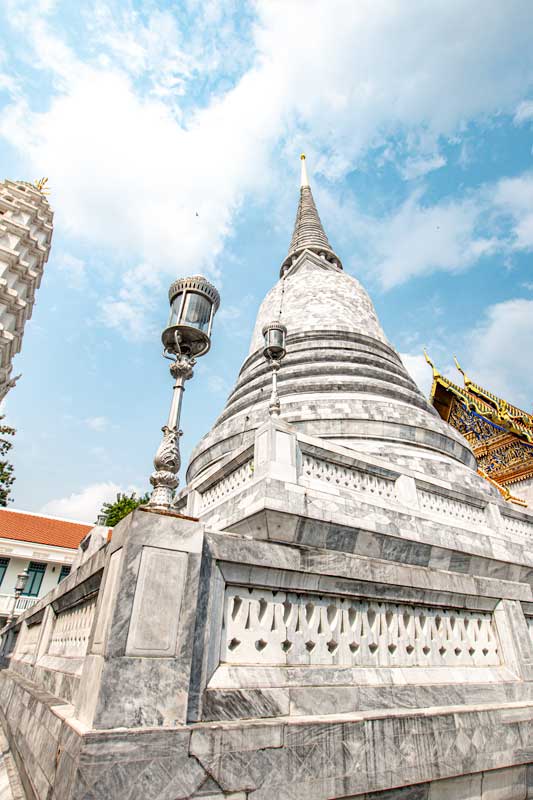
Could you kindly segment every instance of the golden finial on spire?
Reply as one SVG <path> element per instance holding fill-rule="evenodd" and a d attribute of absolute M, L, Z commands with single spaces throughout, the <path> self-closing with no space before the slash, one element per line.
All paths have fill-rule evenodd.
<path fill-rule="evenodd" d="M 440 377 L 440 374 L 428 354 L 425 347 L 424 348 L 423 350 L 425 358 L 427 362 L 431 367 L 433 372 L 433 377 L 436 378 Z"/>
<path fill-rule="evenodd" d="M 456 367 L 461 374 L 463 375 L 464 383 L 467 388 L 471 382 L 465 372 L 460 365 L 455 355 L 453 356 Z"/>
<path fill-rule="evenodd" d="M 49 196 L 50 192 L 47 186 L 48 180 L 47 176 L 36 180 L 35 179 L 34 184 L 35 188 L 43 194 Z"/>
<path fill-rule="evenodd" d="M 309 187 L 309 182 L 307 174 L 306 165 L 306 157 L 303 153 L 300 155 L 301 163 L 301 188 L 305 187 Z"/>

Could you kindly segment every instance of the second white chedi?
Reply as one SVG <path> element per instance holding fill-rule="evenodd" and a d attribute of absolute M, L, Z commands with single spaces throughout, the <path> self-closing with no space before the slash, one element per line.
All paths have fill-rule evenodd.
<path fill-rule="evenodd" d="M 19 376 L 12 378 L 12 361 L 21 349 L 25 325 L 32 315 L 36 292 L 40 285 L 45 265 L 49 255 L 53 230 L 53 213 L 45 196 L 45 178 L 34 185 L 26 182 L 6 180 L 0 182 L 0 400 L 4 398 Z"/>

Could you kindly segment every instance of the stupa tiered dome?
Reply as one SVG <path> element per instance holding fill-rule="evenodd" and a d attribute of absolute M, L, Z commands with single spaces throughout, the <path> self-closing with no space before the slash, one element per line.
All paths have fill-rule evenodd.
<path fill-rule="evenodd" d="M 261 304 L 252 336 L 249 354 L 242 367 L 237 382 L 212 430 L 203 438 L 193 452 L 188 472 L 188 479 L 194 478 L 233 450 L 252 442 L 255 430 L 267 419 L 270 390 L 270 372 L 263 356 L 263 327 L 275 319 L 287 327 L 287 354 L 278 378 L 282 418 L 300 431 L 357 450 L 386 456 L 390 463 L 409 464 L 444 475 L 452 465 L 462 464 L 474 469 L 475 460 L 466 440 L 444 422 L 426 400 L 406 370 L 398 354 L 386 338 L 371 300 L 359 281 L 344 271 L 340 260 L 331 247 L 319 217 L 303 163 L 302 182 L 294 232 L 288 255 L 282 265 L 280 278 Z"/>

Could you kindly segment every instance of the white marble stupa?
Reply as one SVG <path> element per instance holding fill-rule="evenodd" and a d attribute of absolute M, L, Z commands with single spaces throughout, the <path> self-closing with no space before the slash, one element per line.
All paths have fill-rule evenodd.
<path fill-rule="evenodd" d="M 407 464 L 424 457 L 445 475 L 452 461 L 474 466 L 475 462 L 465 440 L 439 418 L 408 374 L 396 351 L 387 340 L 368 294 L 357 279 L 343 271 L 341 261 L 332 249 L 317 212 L 302 158 L 302 180 L 294 230 L 288 254 L 282 265 L 280 278 L 261 304 L 252 336 L 249 353 L 224 410 L 211 431 L 194 450 L 188 472 L 189 478 L 193 478 L 236 447 L 252 442 L 255 430 L 264 422 L 270 389 L 270 372 L 263 356 L 263 326 L 273 320 L 280 320 L 288 328 L 287 357 L 279 374 L 279 389 L 283 419 L 297 430 L 351 449 L 385 455 L 388 460 Z"/>

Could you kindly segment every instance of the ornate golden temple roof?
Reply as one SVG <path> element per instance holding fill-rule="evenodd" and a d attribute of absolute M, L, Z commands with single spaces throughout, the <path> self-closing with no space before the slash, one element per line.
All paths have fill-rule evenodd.
<path fill-rule="evenodd" d="M 464 380 L 464 386 L 460 386 L 440 373 L 426 352 L 425 356 L 433 371 L 433 381 L 430 400 L 442 418 L 464 435 L 472 447 L 477 459 L 479 473 L 496 486 L 507 500 L 522 505 L 527 505 L 524 501 L 512 495 L 508 486 L 533 477 L 533 416 L 477 384 L 468 377 L 455 358 L 455 363 Z"/>
<path fill-rule="evenodd" d="M 455 364 L 463 376 L 464 382 L 464 387 L 459 386 L 438 372 L 426 351 L 423 352 L 433 371 L 433 383 L 431 393 L 431 401 L 440 413 L 438 406 L 439 398 L 439 386 L 450 392 L 463 401 L 468 409 L 484 417 L 494 424 L 528 442 L 533 444 L 533 416 L 473 382 L 466 374 L 454 356 Z"/>

